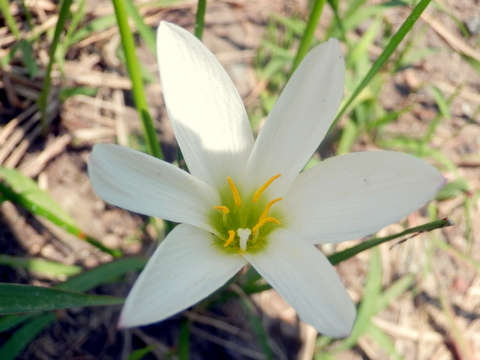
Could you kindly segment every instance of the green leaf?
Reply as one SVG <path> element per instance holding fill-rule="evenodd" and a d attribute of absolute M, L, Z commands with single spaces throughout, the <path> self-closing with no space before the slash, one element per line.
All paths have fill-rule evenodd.
<path fill-rule="evenodd" d="M 0 265 L 10 266 L 15 267 L 19 267 L 31 271 L 46 275 L 64 275 L 68 276 L 75 275 L 81 272 L 82 268 L 80 266 L 68 265 L 56 262 L 35 258 L 30 259 L 21 257 L 17 257 L 6 255 L 0 255 Z"/>
<path fill-rule="evenodd" d="M 68 308 L 90 306 L 98 306 L 122 304 L 125 299 L 110 296 L 96 295 L 91 295 L 43 287 L 15 284 L 0 283 L 0 314 L 17 314 Z"/>
<path fill-rule="evenodd" d="M 124 2 L 129 16 L 134 20 L 137 30 L 152 53 L 155 54 L 156 50 L 156 46 L 155 33 L 150 27 L 146 25 L 143 19 L 139 13 L 132 0 L 127 0 Z"/>
<path fill-rule="evenodd" d="M 385 237 L 381 238 L 373 238 L 343 251 L 332 254 L 328 258 L 333 265 L 337 264 L 366 250 L 372 248 L 381 244 L 401 237 L 405 237 L 409 235 L 430 231 L 444 227 L 451 226 L 453 225 L 453 222 L 447 218 L 443 219 L 437 220 L 416 227 L 410 228 L 402 232 Z"/>
<path fill-rule="evenodd" d="M 20 205 L 32 213 L 41 216 L 70 233 L 84 240 L 103 251 L 117 258 L 122 255 L 121 251 L 116 249 L 110 249 L 97 240 L 87 235 L 77 227 L 72 218 L 52 199 L 48 193 L 40 189 L 35 181 L 25 176 L 17 170 L 0 167 L 0 177 L 8 186 L 0 182 L 0 194 L 15 203 Z"/>
<path fill-rule="evenodd" d="M 55 27 L 54 37 L 53 38 L 49 48 L 49 61 L 46 69 L 41 93 L 37 100 L 38 106 L 40 108 L 42 116 L 41 120 L 42 130 L 46 133 L 46 125 L 47 107 L 50 93 L 51 83 L 51 75 L 55 59 L 57 48 L 60 42 L 60 37 L 63 32 L 64 26 L 70 14 L 70 7 L 74 0 L 65 0 L 60 3 L 60 8 L 57 23 Z"/>
<path fill-rule="evenodd" d="M 83 95 L 93 97 L 97 93 L 97 89 L 86 87 L 82 87 L 79 86 L 71 88 L 66 87 L 62 88 L 59 93 L 59 98 L 63 101 L 64 101 L 69 98 L 78 95 Z"/>
<path fill-rule="evenodd" d="M 369 71 L 348 99 L 342 106 L 330 128 L 329 134 L 340 118 L 354 100 L 369 83 L 385 64 L 404 38 L 409 32 L 418 19 L 430 2 L 432 0 L 421 0 L 412 11 L 411 13 L 396 33 L 392 37 L 382 53 L 374 63 Z"/>
<path fill-rule="evenodd" d="M 73 277 L 62 283 L 57 285 L 55 288 L 73 291 L 86 291 L 100 285 L 111 281 L 126 274 L 127 272 L 135 270 L 141 270 L 146 265 L 147 261 L 146 259 L 137 257 L 130 257 L 128 258 L 124 258 L 104 264 Z"/>
<path fill-rule="evenodd" d="M 376 314 L 378 310 L 376 306 L 377 299 L 382 289 L 382 267 L 378 248 L 372 249 L 368 273 L 362 299 L 358 308 L 357 317 L 351 334 L 342 344 L 337 350 L 343 349 L 342 350 L 353 347 L 357 343 L 358 339 L 366 330 L 370 322 L 372 317 Z"/>
<path fill-rule="evenodd" d="M 155 346 L 151 345 L 150 345 L 143 348 L 132 351 L 129 355 L 128 360 L 140 360 L 150 353 L 155 349 Z"/>
<path fill-rule="evenodd" d="M 63 224 L 73 225 L 74 221 L 50 196 L 48 193 L 40 189 L 35 181 L 27 177 L 17 170 L 3 167 L 0 167 L 0 177 L 22 200 L 18 202 L 22 206 L 26 205 L 26 209 L 37 215 L 44 216 L 47 212 L 59 220 Z M 9 196 L 8 191 L 0 187 L 0 192 L 1 192 L 12 200 L 17 202 Z"/>
<path fill-rule="evenodd" d="M 24 325 L 12 335 L 12 337 L 6 341 L 0 349 L 0 358 L 3 360 L 14 360 L 23 350 L 44 328 L 52 323 L 55 319 L 55 315 L 52 313 L 46 313 L 48 314 L 43 314 Z"/>
<path fill-rule="evenodd" d="M 126 274 L 128 271 L 141 270 L 146 264 L 147 260 L 143 258 L 130 257 L 132 258 L 124 258 L 107 263 L 86 271 L 69 279 L 63 283 L 56 285 L 55 288 L 60 289 L 81 292 L 90 290 L 102 284 L 106 283 Z M 0 317 L 0 332 L 10 329 L 30 319 L 34 315 L 30 314 L 28 315 L 10 315 Z"/>
<path fill-rule="evenodd" d="M 436 195 L 436 199 L 441 200 L 445 200 L 453 198 L 458 196 L 464 193 L 468 193 L 470 190 L 470 186 L 467 180 L 461 178 L 456 180 L 448 182 Z"/>
<path fill-rule="evenodd" d="M 402 357 L 395 348 L 395 346 L 390 337 L 383 332 L 383 331 L 373 324 L 369 324 L 365 332 L 376 342 L 380 345 L 382 349 L 388 353 L 390 359 L 401 360 Z"/>

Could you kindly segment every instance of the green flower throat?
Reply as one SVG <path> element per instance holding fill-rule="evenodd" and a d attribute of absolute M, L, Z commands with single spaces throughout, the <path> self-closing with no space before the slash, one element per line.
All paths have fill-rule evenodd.
<path fill-rule="evenodd" d="M 265 191 L 270 185 L 274 181 L 282 175 L 278 174 L 271 178 L 256 191 L 248 196 L 241 194 L 231 178 L 227 178 L 228 184 L 220 193 L 222 205 L 214 206 L 210 216 L 211 224 L 217 231 L 214 242 L 216 246 L 226 252 L 231 253 L 258 252 L 266 247 L 268 234 L 281 224 L 282 216 L 281 212 L 275 209 L 274 205 L 283 198 L 276 198 L 268 201 Z"/>

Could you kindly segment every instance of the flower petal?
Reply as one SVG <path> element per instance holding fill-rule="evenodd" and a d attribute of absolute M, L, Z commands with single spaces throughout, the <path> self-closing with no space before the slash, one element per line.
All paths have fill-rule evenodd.
<path fill-rule="evenodd" d="M 271 186 L 270 191 L 274 192 L 273 197 L 282 196 L 291 183 L 305 165 L 323 139 L 332 122 L 340 104 L 344 87 L 344 62 L 338 43 L 335 39 L 331 40 L 315 48 L 309 52 L 289 81 L 271 112 L 256 141 L 247 167 L 249 175 L 254 173 L 259 182 L 251 185 L 255 188 L 274 175 L 279 173 L 283 176 Z"/>
<path fill-rule="evenodd" d="M 357 238 L 371 234 L 409 214 L 431 200 L 444 183 L 444 179 L 436 169 L 424 162 L 407 154 L 383 151 L 353 153 L 328 159 L 299 175 L 285 196 L 283 206 L 289 210 L 288 227 L 292 232 L 314 243 L 334 243 Z"/>
<path fill-rule="evenodd" d="M 283 229 L 276 229 L 269 237 L 269 245 L 265 251 L 253 254 L 244 254 L 259 273 L 295 309 L 302 320 L 311 325 L 323 334 L 335 337 L 344 337 L 349 335 L 355 318 L 355 308 L 350 298 L 333 267 L 322 253 L 311 244 Z"/>
<path fill-rule="evenodd" d="M 167 110 L 178 142 L 186 161 L 191 174 L 212 185 L 222 184 L 228 176 L 238 179 L 244 168 L 253 144 L 253 137 L 247 115 L 241 99 L 232 82 L 213 54 L 197 39 L 185 30 L 173 24 L 161 22 L 157 35 L 159 69 Z"/>
<path fill-rule="evenodd" d="M 88 170 L 91 183 L 97 194 L 109 203 L 134 212 L 157 217 L 176 222 L 183 222 L 210 230 L 207 217 L 208 210 L 220 202 L 217 192 L 208 185 L 190 175 L 186 172 L 170 164 L 143 153 L 121 146 L 110 144 L 95 145 L 89 159 Z"/>
<path fill-rule="evenodd" d="M 121 328 L 145 325 L 163 320 L 193 305 L 203 299 L 226 283 L 247 262 L 239 255 L 221 253 L 212 246 L 212 235 L 205 231 L 182 223 L 174 229 L 160 245 L 150 259 L 128 296 L 121 314 L 119 324 Z"/>

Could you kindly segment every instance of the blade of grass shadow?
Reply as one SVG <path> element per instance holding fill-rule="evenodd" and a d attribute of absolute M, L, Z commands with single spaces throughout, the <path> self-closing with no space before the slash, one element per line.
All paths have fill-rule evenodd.
<path fill-rule="evenodd" d="M 412 28 L 420 16 L 432 0 L 421 0 L 412 11 L 411 13 L 399 29 L 392 37 L 382 53 L 374 63 L 369 71 L 347 100 L 343 105 L 337 115 L 330 127 L 329 133 L 334 129 L 339 119 L 355 99 L 385 64 L 404 38 Z"/>
<path fill-rule="evenodd" d="M 129 75 L 132 82 L 132 89 L 135 105 L 142 121 L 143 131 L 149 154 L 163 160 L 163 155 L 153 122 L 148 109 L 142 78 L 139 70 L 140 68 L 137 56 L 133 37 L 128 24 L 126 12 L 123 0 L 113 0 L 114 9 L 120 33 L 122 45 L 126 59 L 126 63 Z"/>

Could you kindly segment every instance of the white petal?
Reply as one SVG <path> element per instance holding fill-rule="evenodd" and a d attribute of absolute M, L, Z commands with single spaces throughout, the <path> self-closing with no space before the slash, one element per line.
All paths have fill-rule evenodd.
<path fill-rule="evenodd" d="M 210 209 L 220 202 L 217 192 L 208 185 L 190 175 L 186 172 L 170 164 L 143 153 L 121 146 L 110 144 L 95 145 L 89 159 L 88 172 L 93 187 L 99 196 L 109 203 L 135 212 L 176 222 L 184 222 L 210 230 L 206 217 Z"/>
<path fill-rule="evenodd" d="M 248 163 L 248 174 L 254 174 L 258 180 L 258 184 L 252 184 L 256 187 L 274 175 L 279 173 L 283 176 L 273 183 L 270 190 L 274 192 L 273 197 L 282 196 L 291 183 L 307 162 L 323 139 L 337 112 L 342 98 L 344 86 L 344 62 L 338 43 L 335 39 L 331 40 L 311 50 L 290 79 L 260 132 Z"/>
<path fill-rule="evenodd" d="M 120 317 L 119 327 L 129 327 L 145 325 L 163 320 L 195 304 L 225 284 L 247 262 L 239 255 L 221 253 L 212 246 L 212 234 L 197 228 L 183 224 L 176 227 L 159 246 L 129 293 Z"/>
<path fill-rule="evenodd" d="M 355 318 L 355 308 L 350 298 L 333 267 L 322 253 L 313 245 L 283 229 L 279 229 L 271 233 L 268 248 L 264 251 L 254 254 L 248 254 L 244 255 L 266 281 L 270 283 L 289 304 L 294 307 L 301 319 L 315 328 L 322 334 L 335 337 L 344 337 L 349 335 Z"/>
<path fill-rule="evenodd" d="M 177 139 L 191 174 L 212 185 L 223 185 L 228 176 L 238 179 L 244 168 L 253 144 L 253 137 L 247 115 L 241 99 L 230 79 L 213 54 L 197 39 L 185 30 L 173 24 L 162 22 L 158 30 L 157 40 L 159 69 L 167 109 Z"/>
<path fill-rule="evenodd" d="M 328 159 L 299 175 L 285 196 L 282 204 L 288 211 L 289 216 L 288 223 L 289 229 L 304 238 L 316 243 L 334 243 L 357 238 L 371 234 L 390 224 L 394 223 L 431 200 L 444 183 L 444 179 L 436 169 L 415 157 L 401 153 L 382 151 L 353 153 Z"/>

